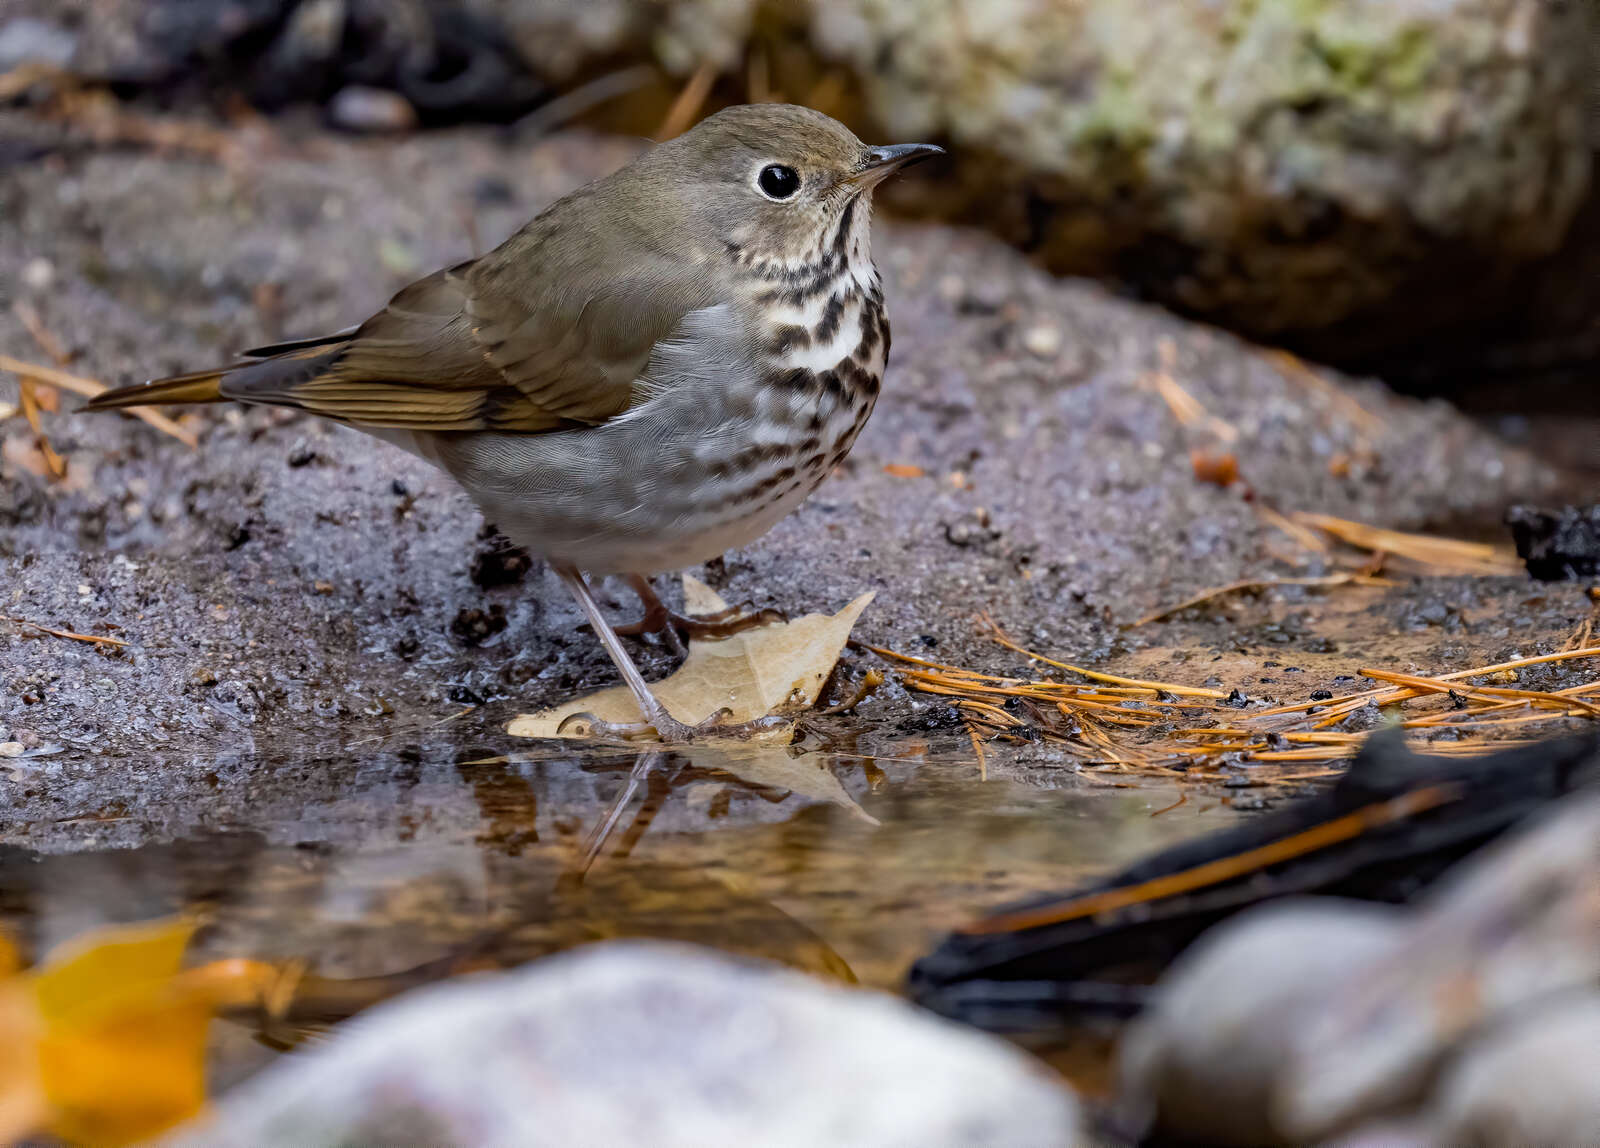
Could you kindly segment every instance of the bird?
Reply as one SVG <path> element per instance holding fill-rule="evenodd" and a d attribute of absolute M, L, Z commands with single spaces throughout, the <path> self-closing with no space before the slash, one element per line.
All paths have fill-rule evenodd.
<path fill-rule="evenodd" d="M 292 408 L 350 426 L 427 459 L 453 478 L 512 542 L 545 559 L 571 593 L 639 705 L 643 722 L 614 726 L 595 722 L 590 733 L 677 743 L 755 731 L 733 726 L 724 710 L 693 726 L 678 720 L 657 699 L 597 603 L 585 575 L 628 577 L 647 609 L 641 628 L 697 623 L 706 637 L 724 636 L 751 618 L 677 619 L 664 610 L 649 576 L 694 566 L 756 540 L 801 503 L 846 456 L 874 408 L 891 346 L 883 289 L 869 246 L 873 193 L 883 178 L 943 151 L 930 144 L 865 145 L 845 125 L 815 110 L 783 103 L 731 106 L 552 204 L 493 250 L 401 288 L 374 316 L 341 332 L 249 350 L 232 364 L 101 393 L 82 409 L 96 412 L 141 405 L 230 402 Z"/>

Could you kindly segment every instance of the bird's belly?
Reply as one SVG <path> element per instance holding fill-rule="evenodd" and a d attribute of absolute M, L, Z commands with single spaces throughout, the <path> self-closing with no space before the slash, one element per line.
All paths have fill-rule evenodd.
<path fill-rule="evenodd" d="M 636 412 L 597 427 L 539 435 L 437 436 L 418 450 L 452 474 L 507 537 L 538 555 L 595 573 L 653 573 L 689 567 L 756 540 L 800 504 L 845 457 L 870 412 L 876 392 L 876 379 L 869 393 L 854 394 L 753 382 L 713 395 L 662 395 Z"/>

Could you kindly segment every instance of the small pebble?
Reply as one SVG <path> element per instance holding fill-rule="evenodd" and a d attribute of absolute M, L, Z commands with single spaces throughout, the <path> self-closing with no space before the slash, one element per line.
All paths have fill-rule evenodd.
<path fill-rule="evenodd" d="M 417 115 L 412 105 L 398 92 L 355 85 L 340 89 L 329 104 L 329 116 L 334 124 L 351 131 L 372 132 L 393 132 L 410 130 L 417 126 Z"/>
<path fill-rule="evenodd" d="M 49 260 L 42 257 L 36 257 L 25 264 L 21 273 L 22 282 L 30 289 L 41 292 L 48 290 L 53 284 L 55 277 L 55 268 Z"/>
<path fill-rule="evenodd" d="M 1059 353 L 1063 341 L 1061 331 L 1056 327 L 1049 325 L 1037 325 L 1026 330 L 1022 337 L 1022 343 L 1025 349 L 1032 354 L 1041 358 L 1052 358 Z"/>
<path fill-rule="evenodd" d="M 20 742 L 16 741 L 8 741 L 6 742 L 0 742 L 0 758 L 18 758 L 24 753 L 25 749 L 24 745 Z"/>

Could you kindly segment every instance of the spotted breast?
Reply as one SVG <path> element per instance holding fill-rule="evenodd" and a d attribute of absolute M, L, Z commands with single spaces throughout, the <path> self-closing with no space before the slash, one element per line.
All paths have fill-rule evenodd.
<path fill-rule="evenodd" d="M 890 345 L 890 331 L 878 274 L 870 255 L 870 214 L 852 201 L 841 211 L 836 230 L 799 262 L 755 261 L 733 252 L 741 268 L 753 322 L 760 332 L 757 383 L 763 394 L 764 417 L 774 424 L 761 457 L 747 470 L 731 497 L 736 501 L 764 502 L 777 499 L 789 505 L 805 497 L 845 458 L 873 410 L 878 395 Z"/>

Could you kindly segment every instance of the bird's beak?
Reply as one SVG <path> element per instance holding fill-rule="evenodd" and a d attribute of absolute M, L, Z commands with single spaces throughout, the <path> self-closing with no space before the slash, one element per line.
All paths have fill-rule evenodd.
<path fill-rule="evenodd" d="M 944 154 L 944 148 L 927 144 L 904 144 L 868 148 L 862 168 L 848 178 L 849 182 L 865 187 L 872 187 L 893 173 L 926 159 Z"/>

